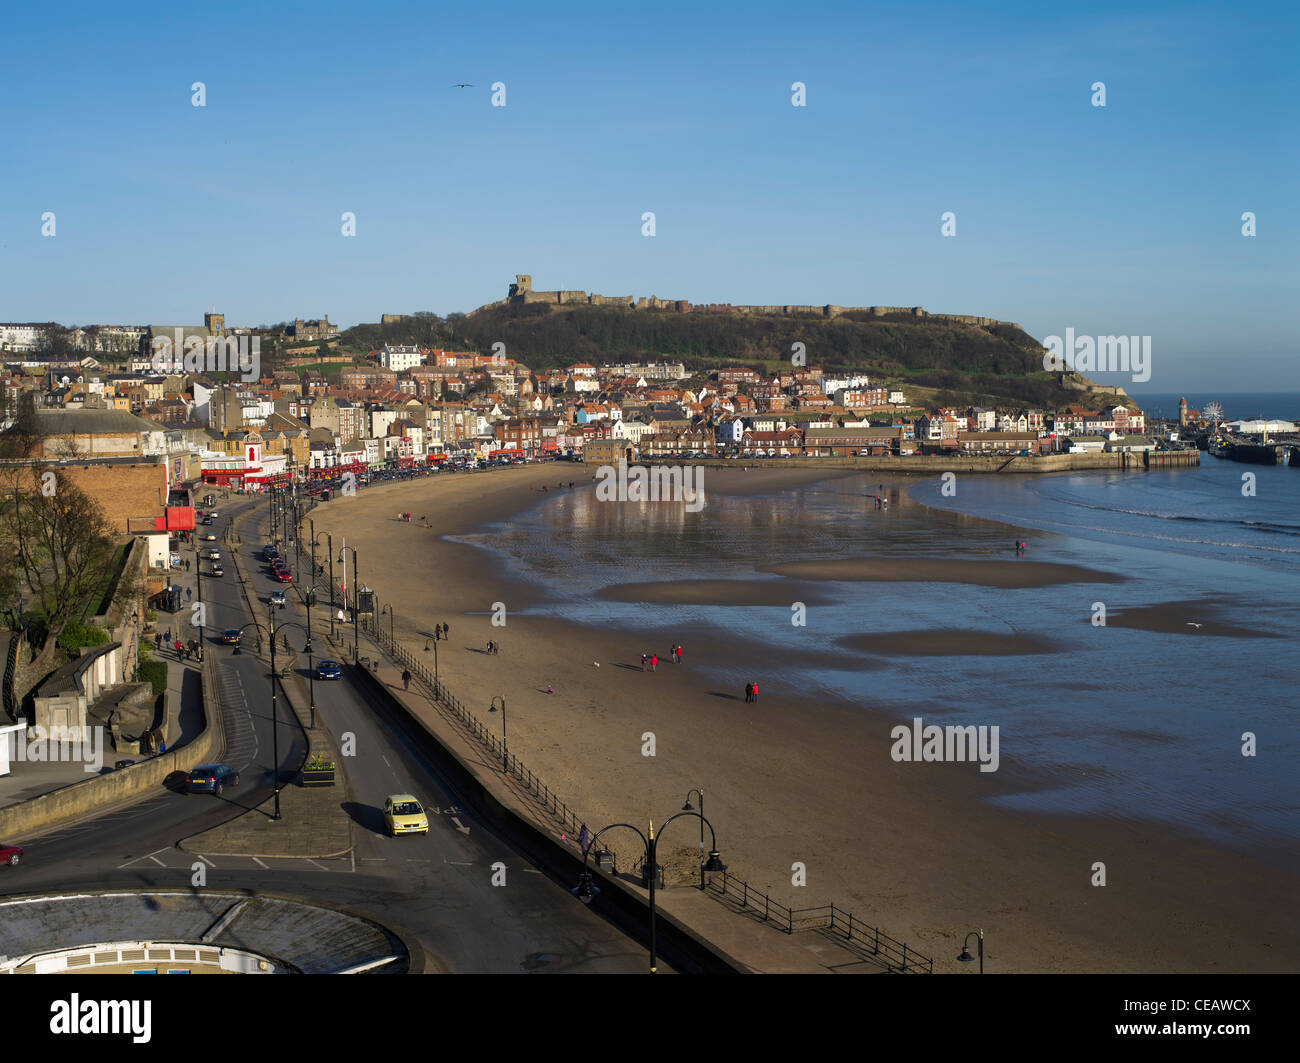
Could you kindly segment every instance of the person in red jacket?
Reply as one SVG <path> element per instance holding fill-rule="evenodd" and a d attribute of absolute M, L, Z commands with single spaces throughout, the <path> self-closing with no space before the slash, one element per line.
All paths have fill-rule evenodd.
<path fill-rule="evenodd" d="M 758 694 L 758 685 L 756 681 L 751 684 L 752 697 L 752 701 L 756 702 Z"/>
<path fill-rule="evenodd" d="M 650 660 L 650 670 L 655 672 L 658 660 L 657 654 L 652 654 Z"/>

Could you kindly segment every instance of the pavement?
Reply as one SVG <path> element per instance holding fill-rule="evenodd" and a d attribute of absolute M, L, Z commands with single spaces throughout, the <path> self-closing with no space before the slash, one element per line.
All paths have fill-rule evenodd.
<path fill-rule="evenodd" d="M 291 782 L 280 790 L 280 820 L 274 819 L 274 796 L 246 813 L 214 828 L 183 840 L 179 848 L 208 855 L 266 858 L 322 859 L 348 856 L 352 853 L 351 819 L 343 809 L 343 802 L 350 799 L 342 758 L 337 756 L 337 747 L 318 717 L 313 727 L 308 690 L 298 667 L 279 686 L 307 738 L 309 755 L 318 751 L 336 763 L 336 785 L 306 788 Z M 239 582 L 251 616 L 262 619 L 268 607 L 259 600 L 240 548 L 244 545 L 241 529 L 250 513 L 234 521 L 228 540 L 222 543 L 226 576 Z M 282 622 L 301 612 L 305 621 L 305 605 L 294 611 L 299 596 L 289 594 L 290 608 L 278 611 Z M 328 610 L 313 609 L 313 623 L 328 629 Z M 269 656 L 256 654 L 270 669 Z M 217 697 L 223 696 L 219 677 Z"/>

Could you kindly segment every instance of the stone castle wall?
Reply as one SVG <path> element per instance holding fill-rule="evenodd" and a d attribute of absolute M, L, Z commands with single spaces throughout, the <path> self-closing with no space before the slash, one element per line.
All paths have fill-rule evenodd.
<path fill-rule="evenodd" d="M 870 306 L 848 307 L 831 304 L 821 305 L 788 304 L 776 305 L 693 304 L 685 300 L 660 299 L 654 296 L 637 298 L 630 296 L 613 297 L 577 290 L 533 290 L 531 275 L 516 275 L 516 282 L 510 285 L 506 299 L 486 304 L 470 312 L 475 313 L 504 305 L 533 304 L 609 306 L 639 309 L 663 310 L 681 313 L 711 313 L 753 316 L 798 316 L 809 315 L 833 318 L 852 312 L 869 314 L 874 317 L 899 315 L 978 326 L 1011 324 L 1018 328 L 1019 324 L 986 317 L 965 315 L 931 314 L 921 307 Z"/>

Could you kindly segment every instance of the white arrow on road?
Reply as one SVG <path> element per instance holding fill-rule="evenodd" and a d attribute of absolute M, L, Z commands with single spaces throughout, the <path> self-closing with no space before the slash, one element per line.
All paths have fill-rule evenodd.
<path fill-rule="evenodd" d="M 458 818 L 452 815 L 451 820 L 455 825 L 457 830 L 464 834 L 468 835 L 470 833 L 470 829 L 462 825 Z"/>

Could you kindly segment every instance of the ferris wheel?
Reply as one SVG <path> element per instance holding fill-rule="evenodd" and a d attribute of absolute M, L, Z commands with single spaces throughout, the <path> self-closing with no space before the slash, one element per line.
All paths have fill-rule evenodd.
<path fill-rule="evenodd" d="M 1221 404 L 1215 400 L 1202 405 L 1202 419 L 1209 422 L 1217 423 L 1223 421 L 1223 409 Z"/>

